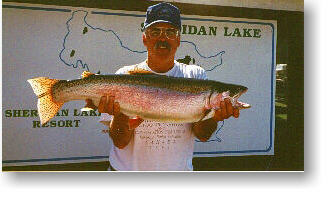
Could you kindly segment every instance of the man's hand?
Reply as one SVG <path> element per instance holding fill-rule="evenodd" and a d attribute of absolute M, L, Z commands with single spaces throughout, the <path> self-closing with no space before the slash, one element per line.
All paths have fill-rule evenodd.
<path fill-rule="evenodd" d="M 97 109 L 101 113 L 108 113 L 109 115 L 113 115 L 113 119 L 110 123 L 109 127 L 110 129 L 109 134 L 112 139 L 115 146 L 121 149 L 125 147 L 130 141 L 133 135 L 133 130 L 139 126 L 139 125 L 144 121 L 140 118 L 129 119 L 129 117 L 120 112 L 120 106 L 118 102 L 115 102 L 114 97 L 110 96 L 102 96 L 99 103 L 98 107 L 97 107 L 93 105 L 91 100 L 89 99 L 86 100 L 87 105 L 85 106 L 90 108 Z"/>
<path fill-rule="evenodd" d="M 129 130 L 132 130 L 138 127 L 143 121 L 144 120 L 138 117 L 129 119 L 129 117 L 120 112 L 120 107 L 119 103 L 115 101 L 113 96 L 102 96 L 99 103 L 98 107 L 93 104 L 91 99 L 86 99 L 86 107 L 91 107 L 89 108 L 97 109 L 101 113 L 108 113 L 109 115 L 113 115 L 114 117 L 112 122 L 114 123 L 114 122 L 121 125 L 128 125 Z M 111 130 L 112 132 L 112 127 Z"/>
<path fill-rule="evenodd" d="M 225 99 L 224 101 L 220 103 L 220 109 L 215 111 L 215 114 L 213 118 L 216 122 L 220 121 L 224 121 L 222 120 L 227 119 L 232 116 L 236 118 L 238 118 L 240 113 L 238 108 L 234 108 L 232 105 L 231 101 L 229 99 Z"/>
<path fill-rule="evenodd" d="M 197 122 L 193 124 L 192 128 L 195 136 L 201 141 L 205 142 L 210 138 L 217 128 L 217 122 L 220 121 L 224 121 L 222 120 L 227 119 L 232 116 L 236 118 L 240 117 L 239 116 L 239 109 L 232 106 L 232 104 L 229 99 L 225 99 L 224 101 L 220 103 L 220 109 L 215 111 L 215 114 L 213 118 L 202 121 Z"/>

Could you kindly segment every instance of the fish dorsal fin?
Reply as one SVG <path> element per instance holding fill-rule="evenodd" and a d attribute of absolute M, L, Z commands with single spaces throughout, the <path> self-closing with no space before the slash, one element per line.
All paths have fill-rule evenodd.
<path fill-rule="evenodd" d="M 84 71 L 81 75 L 82 80 L 83 79 L 92 75 L 96 75 L 95 74 L 88 71 Z"/>
<path fill-rule="evenodd" d="M 136 67 L 132 70 L 130 70 L 129 69 L 128 74 L 133 75 L 149 75 L 154 74 L 153 72 L 140 68 Z"/>

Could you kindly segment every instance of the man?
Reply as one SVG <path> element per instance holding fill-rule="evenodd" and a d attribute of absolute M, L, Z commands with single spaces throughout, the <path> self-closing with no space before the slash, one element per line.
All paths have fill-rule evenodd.
<path fill-rule="evenodd" d="M 105 95 L 101 100 L 98 109 L 102 114 L 100 121 L 110 127 L 109 133 L 111 138 L 110 163 L 113 170 L 136 171 L 142 170 L 153 171 L 161 171 L 165 170 L 178 171 L 193 170 L 192 161 L 195 137 L 202 141 L 207 141 L 211 136 L 217 127 L 217 122 L 233 116 L 236 118 L 239 116 L 239 110 L 232 107 L 230 101 L 226 100 L 220 104 L 221 109 L 216 112 L 214 117 L 210 119 L 190 124 L 161 123 L 151 121 L 143 120 L 138 117 L 130 118 L 120 112 L 120 105 L 111 97 Z M 174 60 L 176 51 L 180 45 L 180 34 L 181 26 L 180 13 L 178 8 L 168 3 L 161 3 L 147 8 L 146 19 L 143 28 L 143 33 L 142 37 L 144 45 L 147 49 L 147 60 L 141 63 L 130 66 L 126 66 L 118 70 L 115 74 L 127 74 L 132 72 L 141 70 L 150 72 L 161 75 L 190 78 L 207 79 L 205 71 L 200 67 L 193 65 L 185 65 Z M 87 101 L 88 105 L 91 105 L 91 101 Z"/>

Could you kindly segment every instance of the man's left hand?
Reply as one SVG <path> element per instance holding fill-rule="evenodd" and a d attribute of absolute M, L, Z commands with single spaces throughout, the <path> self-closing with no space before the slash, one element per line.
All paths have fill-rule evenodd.
<path fill-rule="evenodd" d="M 213 133 L 217 128 L 217 123 L 218 121 L 222 121 L 232 116 L 236 118 L 240 117 L 239 116 L 239 109 L 232 106 L 232 104 L 229 99 L 226 99 L 220 103 L 220 109 L 215 111 L 215 114 L 213 118 L 193 123 L 192 129 L 193 129 L 194 134 L 200 141 L 205 142 L 210 138 Z"/>
<path fill-rule="evenodd" d="M 240 117 L 239 116 L 239 109 L 232 106 L 230 99 L 226 99 L 220 103 L 220 109 L 215 111 L 215 115 L 214 115 L 213 119 L 218 122 L 219 121 L 224 121 L 222 120 L 227 119 L 232 116 L 236 118 Z"/>

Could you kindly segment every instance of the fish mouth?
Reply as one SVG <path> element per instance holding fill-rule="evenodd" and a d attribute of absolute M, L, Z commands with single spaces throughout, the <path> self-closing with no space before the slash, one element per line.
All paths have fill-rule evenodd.
<path fill-rule="evenodd" d="M 239 97 L 248 91 L 248 88 L 247 88 L 243 90 L 233 96 L 234 101 L 237 101 Z"/>
<path fill-rule="evenodd" d="M 233 96 L 232 103 L 233 106 L 235 106 L 240 109 L 246 109 L 251 108 L 251 105 L 247 103 L 245 103 L 238 101 L 239 97 L 248 91 L 248 88 L 245 89 L 241 91 L 237 94 Z"/>

